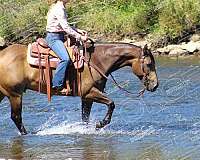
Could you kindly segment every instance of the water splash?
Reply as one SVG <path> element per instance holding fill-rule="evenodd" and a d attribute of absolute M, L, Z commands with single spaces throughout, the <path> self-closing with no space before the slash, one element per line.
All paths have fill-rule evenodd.
<path fill-rule="evenodd" d="M 77 134 L 75 133 L 84 134 L 91 134 L 96 132 L 95 129 L 95 127 L 91 127 L 91 125 L 85 125 L 82 123 L 81 122 L 69 123 L 66 121 L 63 122 L 55 126 L 49 127 L 48 128 L 42 127 L 40 128 L 44 128 L 42 130 L 37 133 L 37 135 L 48 135 L 65 134 Z"/>
<path fill-rule="evenodd" d="M 142 129 L 134 129 L 130 131 L 124 130 L 114 130 L 107 127 L 100 129 L 97 130 L 95 127 L 95 123 L 87 124 L 87 125 L 81 122 L 70 123 L 66 121 L 64 121 L 58 125 L 46 128 L 42 127 L 43 129 L 43 130 L 38 131 L 36 135 L 43 135 L 41 136 L 48 135 L 78 135 L 76 134 L 83 135 L 93 135 L 112 136 L 123 135 L 132 136 L 136 136 L 140 139 L 146 136 L 154 134 L 154 135 L 157 134 L 156 130 L 151 126 L 147 129 L 146 130 Z"/>

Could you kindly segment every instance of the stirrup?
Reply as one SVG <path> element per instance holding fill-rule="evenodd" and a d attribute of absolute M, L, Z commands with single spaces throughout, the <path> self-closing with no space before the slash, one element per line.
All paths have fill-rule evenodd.
<path fill-rule="evenodd" d="M 63 89 L 59 91 L 60 93 L 64 95 L 68 95 L 69 93 L 68 94 L 68 89 L 67 88 L 63 88 Z"/>
<path fill-rule="evenodd" d="M 56 88 L 56 87 L 52 89 L 55 90 L 56 93 L 64 95 L 69 95 L 73 92 L 72 91 L 66 88 L 58 88 L 60 87 Z"/>

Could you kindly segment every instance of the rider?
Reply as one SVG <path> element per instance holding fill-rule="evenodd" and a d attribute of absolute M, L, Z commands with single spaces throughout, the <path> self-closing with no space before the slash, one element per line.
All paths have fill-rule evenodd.
<path fill-rule="evenodd" d="M 78 40 L 86 41 L 88 39 L 87 34 L 87 32 L 83 30 L 77 29 L 70 27 L 67 21 L 67 15 L 65 6 L 67 2 L 71 1 L 69 0 L 54 0 L 54 1 L 49 10 L 47 16 L 47 24 L 46 29 L 47 33 L 46 40 L 49 46 L 57 55 L 60 59 L 60 61 L 56 69 L 55 74 L 52 81 L 53 85 L 52 88 L 59 91 L 63 93 L 66 93 L 66 88 L 64 87 L 64 83 L 66 70 L 70 64 L 70 60 L 68 52 L 65 47 L 64 44 L 64 33 L 68 33 L 67 34 L 72 36 Z"/>

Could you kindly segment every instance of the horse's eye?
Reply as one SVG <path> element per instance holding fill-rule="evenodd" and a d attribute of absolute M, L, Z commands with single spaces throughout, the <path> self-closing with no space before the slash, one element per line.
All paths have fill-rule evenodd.
<path fill-rule="evenodd" d="M 151 68 L 152 67 L 151 62 L 150 64 L 146 64 L 148 68 Z"/>

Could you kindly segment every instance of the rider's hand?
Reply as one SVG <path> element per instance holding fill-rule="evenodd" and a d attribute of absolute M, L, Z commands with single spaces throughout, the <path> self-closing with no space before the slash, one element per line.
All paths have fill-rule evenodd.
<path fill-rule="evenodd" d="M 87 31 L 78 29 L 78 31 L 82 36 L 87 35 Z"/>
<path fill-rule="evenodd" d="M 83 41 L 87 41 L 88 39 L 88 37 L 86 33 L 83 37 L 81 34 L 81 40 Z"/>

